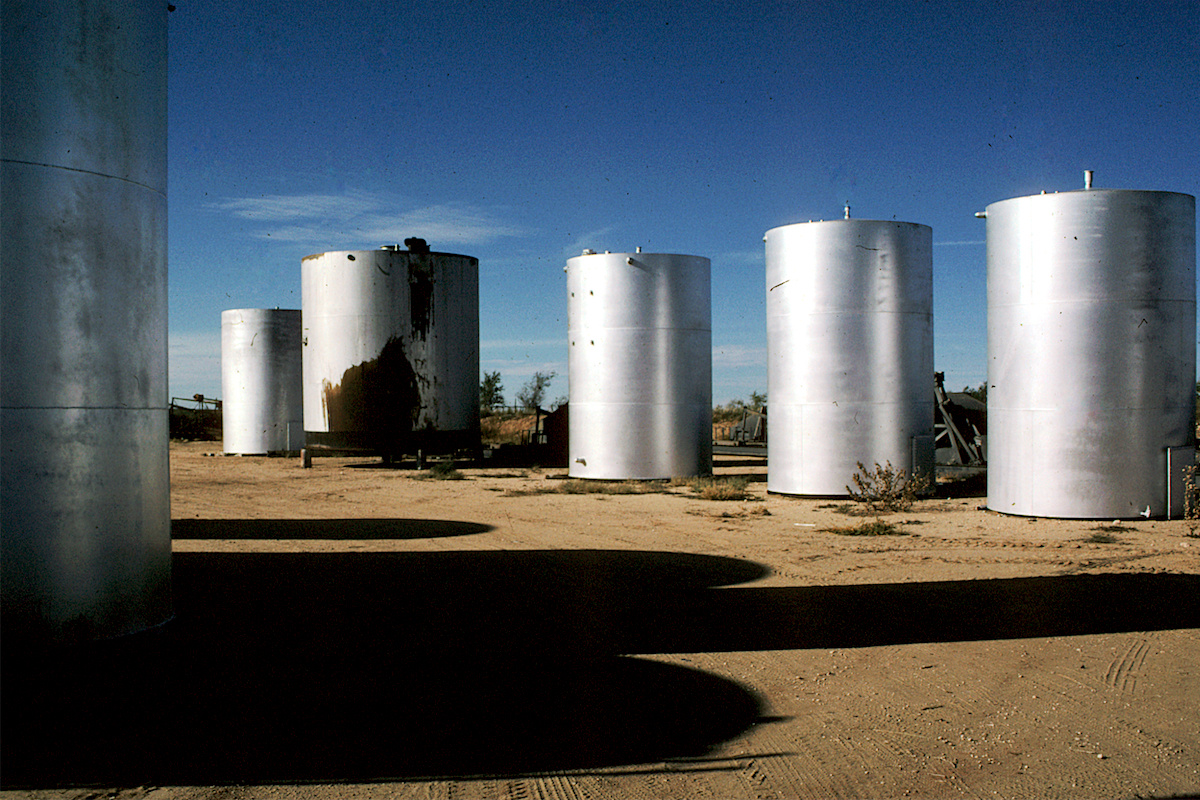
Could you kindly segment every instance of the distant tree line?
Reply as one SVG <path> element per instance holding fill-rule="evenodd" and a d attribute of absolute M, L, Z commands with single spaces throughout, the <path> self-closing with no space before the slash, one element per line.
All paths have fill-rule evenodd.
<path fill-rule="evenodd" d="M 532 412 L 544 406 L 548 388 L 557 374 L 553 371 L 546 373 L 537 371 L 522 387 L 516 394 L 516 406 L 525 411 Z M 504 388 L 500 372 L 483 372 L 480 387 L 480 410 L 487 412 L 505 408 Z M 551 404 L 551 410 L 567 403 L 566 397 L 560 397 Z"/>

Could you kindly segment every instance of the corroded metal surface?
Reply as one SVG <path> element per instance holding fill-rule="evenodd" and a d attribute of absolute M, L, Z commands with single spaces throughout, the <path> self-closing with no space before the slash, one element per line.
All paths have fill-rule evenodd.
<path fill-rule="evenodd" d="M 388 454 L 412 453 L 419 449 L 477 447 L 479 439 L 479 337 L 478 260 L 470 256 L 382 249 L 374 251 L 339 251 L 307 256 L 302 264 L 304 423 L 308 446 L 367 450 Z"/>
<path fill-rule="evenodd" d="M 932 233 L 930 227 L 901 221 L 843 220 L 794 224 L 767 231 L 766 252 L 769 435 L 768 491 L 787 494 L 834 496 L 846 495 L 859 461 L 868 467 L 889 462 L 909 473 L 930 468 L 933 461 Z"/>
<path fill-rule="evenodd" d="M 30 3 L 3 2 L 0 78 L 5 92 L 0 121 L 2 140 L 2 328 L 3 358 L 0 382 L 3 626 L 5 637 L 69 641 L 121 635 L 159 624 L 170 617 L 171 542 L 168 469 L 166 233 L 166 7 L 158 2 Z"/>
<path fill-rule="evenodd" d="M 1032 516 L 1108 519 L 1167 514 L 1167 448 L 1192 445 L 1195 374 L 1195 200 L 1192 196 L 1168 192 L 1093 190 L 1020 197 L 987 206 L 989 417 L 988 507 L 997 511 Z"/>
<path fill-rule="evenodd" d="M 233 309 L 222 312 L 221 323 L 222 341 L 223 449 L 225 453 L 256 454 L 296 450 L 303 448 L 303 403 L 301 311 L 290 309 Z"/>
<path fill-rule="evenodd" d="M 569 418 L 569 473 L 571 477 L 606 479 L 661 479 L 712 473 L 711 408 L 711 299 L 709 259 L 697 256 L 635 253 L 586 254 L 568 260 Z"/>

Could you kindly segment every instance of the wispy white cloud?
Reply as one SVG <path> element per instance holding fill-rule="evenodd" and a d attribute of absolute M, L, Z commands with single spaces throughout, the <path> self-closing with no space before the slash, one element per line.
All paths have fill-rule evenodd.
<path fill-rule="evenodd" d="M 212 331 L 188 332 L 170 332 L 168 342 L 168 367 L 169 389 L 172 396 L 190 397 L 198 392 L 211 397 L 221 397 L 221 335 L 219 329 Z"/>
<path fill-rule="evenodd" d="M 606 238 L 616 230 L 616 226 L 608 226 L 579 234 L 570 244 L 564 247 L 562 251 L 564 257 L 573 257 L 581 254 L 584 249 L 592 249 L 598 252 L 604 249 Z"/>
<path fill-rule="evenodd" d="M 751 367 L 766 365 L 766 349 L 761 347 L 749 347 L 741 345 L 725 344 L 713 346 L 713 367 Z"/>
<path fill-rule="evenodd" d="M 339 246 L 373 246 L 384 243 L 398 243 L 411 236 L 425 237 L 436 249 L 444 243 L 475 244 L 526 233 L 521 227 L 505 220 L 494 210 L 461 203 L 445 203 L 428 206 L 404 208 L 402 201 L 381 194 L 349 193 L 345 195 L 308 194 L 304 195 L 266 195 L 258 197 L 230 198 L 209 204 L 208 208 L 254 223 L 249 235 L 257 238 L 308 244 L 317 248 L 335 248 Z"/>
<path fill-rule="evenodd" d="M 523 348 L 558 347 L 564 346 L 566 339 L 565 334 L 564 337 L 558 339 L 542 340 L 523 340 L 519 339 L 497 340 L 486 340 L 480 342 L 481 349 L 498 349 L 513 350 Z"/>
<path fill-rule="evenodd" d="M 710 257 L 714 265 L 721 266 L 759 266 L 763 264 L 765 259 L 763 250 L 755 250 L 753 251 L 729 252 L 717 254 Z"/>
<path fill-rule="evenodd" d="M 269 221 L 273 222 L 318 217 L 349 218 L 369 212 L 378 207 L 378 200 L 372 196 L 359 194 L 335 195 L 310 194 L 306 195 L 268 195 L 244 198 L 231 198 L 209 204 L 210 208 L 225 211 L 244 219 Z"/>

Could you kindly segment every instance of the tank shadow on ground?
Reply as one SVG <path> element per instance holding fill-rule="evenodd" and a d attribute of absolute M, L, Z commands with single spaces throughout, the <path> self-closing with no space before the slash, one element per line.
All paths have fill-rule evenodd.
<path fill-rule="evenodd" d="M 847 647 L 1200 627 L 1200 575 L 1110 575 L 839 587 L 735 587 L 767 575 L 763 565 L 735 559 L 677 553 L 624 551 L 453 551 L 362 553 L 185 553 L 176 555 L 177 620 L 157 634 L 51 654 L 16 664 L 6 647 L 2 747 L 5 786 L 191 784 L 332 781 L 578 770 L 697 757 L 765 719 L 752 691 L 712 674 L 628 657 L 632 654 Z"/>
<path fill-rule="evenodd" d="M 732 559 L 669 553 L 467 551 L 443 553 L 184 553 L 175 555 L 176 619 L 158 632 L 14 661 L 11 641 L 3 663 L 4 713 L 0 738 L 4 786 L 243 784 L 505 774 L 599 767 L 705 756 L 713 746 L 744 731 L 760 718 L 760 703 L 753 693 L 731 681 L 699 671 L 627 657 L 611 648 L 630 601 L 620 597 L 631 590 L 635 605 L 658 595 L 758 579 L 767 572 L 758 564 Z M 226 536 L 227 521 L 194 522 L 198 539 Z M 349 534 L 362 531 L 359 521 L 345 521 Z"/>
<path fill-rule="evenodd" d="M 355 519 L 178 519 L 172 520 L 172 540 L 230 539 L 235 540 L 389 540 L 402 540 L 452 537 L 474 535 L 492 530 L 494 526 L 486 524 L 460 521 L 428 519 Z"/>

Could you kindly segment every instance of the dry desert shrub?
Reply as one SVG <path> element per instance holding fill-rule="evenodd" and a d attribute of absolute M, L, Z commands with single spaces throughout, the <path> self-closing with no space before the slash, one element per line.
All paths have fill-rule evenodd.
<path fill-rule="evenodd" d="M 922 475 L 909 476 L 903 468 L 893 468 L 889 461 L 883 465 L 876 463 L 873 470 L 869 470 L 862 462 L 857 462 L 858 470 L 851 478 L 856 488 L 846 487 L 847 491 L 854 502 L 864 504 L 868 510 L 873 513 L 884 511 L 904 511 L 910 509 L 919 496 L 927 492 L 930 486 L 929 478 Z"/>
<path fill-rule="evenodd" d="M 1184 491 L 1185 519 L 1200 519 L 1200 485 L 1197 484 L 1200 477 L 1200 466 L 1184 467 Z"/>

